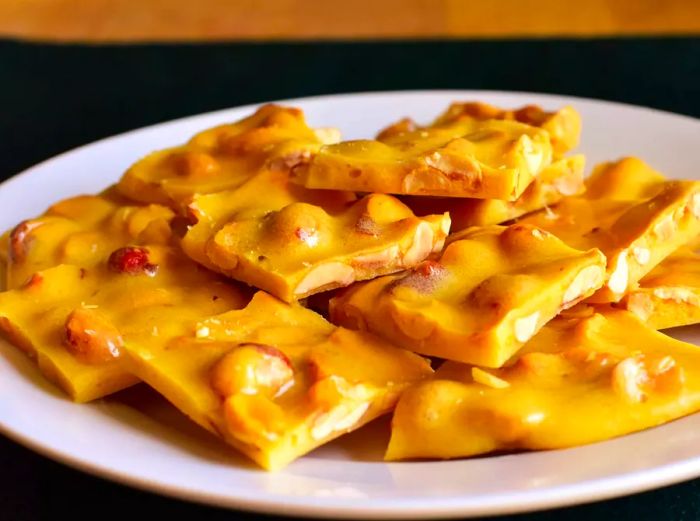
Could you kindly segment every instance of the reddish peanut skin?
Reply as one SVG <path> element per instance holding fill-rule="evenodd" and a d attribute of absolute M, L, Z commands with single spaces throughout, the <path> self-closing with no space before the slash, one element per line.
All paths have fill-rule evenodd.
<path fill-rule="evenodd" d="M 28 248 L 29 236 L 34 229 L 38 227 L 40 223 L 26 220 L 21 222 L 11 231 L 9 239 L 9 250 L 10 260 L 13 262 L 22 262 L 26 257 Z"/>
<path fill-rule="evenodd" d="M 393 283 L 392 290 L 397 287 L 404 286 L 410 287 L 422 293 L 429 293 L 435 290 L 436 284 L 447 275 L 447 270 L 443 265 L 436 261 L 428 260 L 422 263 L 415 268 L 405 277 L 397 280 Z"/>
<path fill-rule="evenodd" d="M 131 275 L 140 275 L 144 274 L 152 276 L 157 272 L 158 266 L 149 262 L 149 252 L 146 248 L 138 247 L 124 247 L 116 250 L 111 254 L 108 260 L 108 265 L 111 270 L 118 273 L 123 273 Z"/>
<path fill-rule="evenodd" d="M 29 279 L 26 283 L 25 286 L 27 288 L 37 288 L 41 286 L 43 282 L 44 278 L 42 274 L 38 273 L 34 273 Z"/>

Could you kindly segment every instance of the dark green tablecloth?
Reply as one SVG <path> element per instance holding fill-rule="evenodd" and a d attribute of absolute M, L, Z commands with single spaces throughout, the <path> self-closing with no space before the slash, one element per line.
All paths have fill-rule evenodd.
<path fill-rule="evenodd" d="M 116 133 L 181 116 L 253 102 L 317 94 L 373 90 L 437 88 L 462 88 L 536 91 L 585 96 L 631 102 L 700 117 L 700 38 L 680 39 L 641 39 L 562 41 L 549 40 L 482 42 L 412 42 L 345 44 L 247 44 L 99 47 L 34 45 L 0 41 L 0 180 L 61 151 Z M 224 519 L 261 517 L 250 514 L 236 514 L 162 498 L 90 477 L 52 462 L 0 437 L 0 519 L 7 521 L 49 519 L 128 519 L 136 514 L 153 519 Z M 700 479 L 668 488 L 613 501 L 510 518 L 527 520 L 599 518 L 621 520 L 700 519 Z"/>

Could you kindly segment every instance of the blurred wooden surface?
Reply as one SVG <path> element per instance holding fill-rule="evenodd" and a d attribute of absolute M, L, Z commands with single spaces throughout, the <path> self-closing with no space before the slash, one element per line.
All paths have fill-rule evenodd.
<path fill-rule="evenodd" d="M 0 0 L 0 35 L 31 39 L 70 41 L 172 41 L 323 39 L 510 37 L 644 35 L 700 34 L 700 0 L 359 0 Z"/>

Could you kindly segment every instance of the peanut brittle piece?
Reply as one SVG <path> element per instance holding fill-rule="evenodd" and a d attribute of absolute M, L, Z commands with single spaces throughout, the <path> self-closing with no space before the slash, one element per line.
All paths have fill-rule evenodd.
<path fill-rule="evenodd" d="M 667 181 L 639 159 L 627 158 L 614 163 L 601 164 L 586 181 L 587 190 L 582 196 L 566 198 L 551 208 L 524 217 L 518 221 L 539 227 L 554 234 L 572 247 L 580 249 L 599 248 L 607 257 L 606 284 L 592 297 L 591 302 L 616 302 L 645 275 L 667 256 L 700 233 L 700 181 Z"/>
<path fill-rule="evenodd" d="M 78 196 L 63 200 L 53 205 L 41 216 L 23 221 L 7 234 L 6 240 L 0 242 L 7 260 L 6 285 L 8 289 L 14 289 L 26 283 L 34 273 L 61 264 L 71 264 L 87 268 L 102 262 L 119 246 L 146 244 L 164 244 L 171 240 L 170 223 L 175 214 L 169 208 L 159 205 L 149 205 L 143 206 L 125 205 L 123 200 L 108 190 L 105 194 Z"/>
<path fill-rule="evenodd" d="M 565 197 L 580 194 L 584 188 L 583 174 L 585 162 L 583 155 L 576 155 L 556 161 L 542 171 L 516 201 L 508 201 L 493 199 L 447 198 L 435 197 L 405 196 L 401 199 L 419 216 L 447 211 L 450 215 L 452 222 L 451 231 L 456 232 L 472 226 L 481 226 L 504 223 L 545 207 L 555 204 Z"/>
<path fill-rule="evenodd" d="M 626 294 L 620 304 L 626 309 L 634 313 L 651 328 L 662 329 L 700 323 L 700 254 L 692 248 L 682 247 L 665 259 L 639 281 L 639 285 Z"/>
<path fill-rule="evenodd" d="M 289 301 L 327 290 L 346 286 L 357 280 L 365 280 L 415 266 L 434 252 L 441 251 L 450 226 L 449 215 L 434 215 L 418 218 L 404 205 L 392 196 L 371 193 L 335 215 L 329 214 L 322 207 L 300 202 L 290 204 L 261 218 L 237 219 L 223 226 L 209 242 L 207 251 L 210 261 L 222 272 L 236 279 L 266 290 L 284 300 Z"/>
<path fill-rule="evenodd" d="M 392 435 L 386 456 L 390 460 L 413 458 L 458 458 L 497 451 L 521 449 L 536 450 L 565 448 L 604 440 L 662 424 L 700 410 L 700 348 L 668 337 L 646 326 L 628 311 L 605 308 L 595 312 L 590 308 L 580 317 L 559 317 L 548 324 L 502 369 L 486 369 L 448 361 L 437 373 L 435 380 L 419 384 L 404 393 L 396 409 L 392 424 Z"/>
<path fill-rule="evenodd" d="M 0 331 L 4 332 L 10 341 L 23 350 L 35 360 L 44 376 L 59 386 L 76 402 L 86 402 L 102 397 L 134 384 L 139 380 L 123 367 L 122 350 L 133 334 L 138 334 L 141 341 L 157 341 L 162 336 L 189 333 L 198 321 L 245 304 L 245 295 L 240 289 L 198 266 L 172 247 L 156 245 L 123 247 L 116 250 L 102 263 L 89 267 L 64 264 L 35 273 L 25 286 L 0 294 Z"/>
<path fill-rule="evenodd" d="M 296 303 L 286 304 L 263 292 L 258 292 L 245 309 L 225 313 L 200 322 L 195 333 L 159 338 L 160 343 L 135 339 L 124 346 L 131 369 L 194 421 L 238 449 L 267 470 L 276 470 L 325 443 L 368 422 L 392 409 L 402 391 L 410 384 L 432 374 L 429 363 L 421 357 L 395 347 L 369 333 L 353 331 L 333 326 L 320 316 Z"/>
<path fill-rule="evenodd" d="M 306 123 L 301 109 L 271 105 L 261 106 L 253 115 L 231 124 L 221 125 L 197 134 L 184 145 L 154 152 L 137 162 L 125 173 L 118 186 L 120 191 L 128 197 L 137 201 L 169 205 L 178 211 L 182 210 L 194 195 L 212 193 L 235 188 L 264 168 L 281 169 L 286 170 L 305 161 L 323 144 L 337 141 L 340 134 L 332 129 L 312 129 Z"/>
<path fill-rule="evenodd" d="M 265 290 L 286 301 L 303 298 L 312 294 L 415 266 L 430 254 L 440 250 L 449 231 L 450 220 L 447 214 L 416 218 L 410 209 L 392 196 L 372 193 L 357 201 L 340 205 L 332 202 L 327 194 L 312 195 L 320 204 L 314 204 L 301 194 L 295 194 L 296 188 L 274 183 L 269 175 L 250 183 L 255 191 L 264 191 L 263 208 L 254 207 L 249 211 L 236 211 L 232 216 L 229 212 L 241 199 L 241 193 L 233 193 L 227 196 L 216 195 L 194 201 L 198 212 L 206 214 L 209 207 L 221 205 L 230 216 L 212 229 L 205 223 L 190 230 L 185 239 L 185 249 L 195 255 L 206 255 L 205 262 L 214 269 L 231 277 Z M 251 200 L 246 196 L 243 203 L 254 204 L 261 198 Z"/>
<path fill-rule="evenodd" d="M 547 130 L 512 121 L 493 120 L 481 121 L 471 117 L 412 131 L 386 136 L 381 141 L 365 140 L 348 141 L 322 147 L 309 163 L 293 168 L 293 180 L 309 188 L 328 188 L 366 192 L 516 200 L 536 176 L 552 161 L 552 148 Z"/>
<path fill-rule="evenodd" d="M 350 287 L 330 302 L 330 315 L 333 322 L 348 327 L 368 330 L 384 336 L 400 346 L 422 354 L 498 368 L 545 324 L 561 311 L 588 297 L 603 284 L 605 259 L 599 250 L 578 251 L 568 246 L 552 235 L 532 226 L 518 224 L 507 227 L 497 226 L 470 229 L 461 233 L 460 239 L 449 243 L 438 260 L 430 260 L 405 273 L 384 277 Z"/>
<path fill-rule="evenodd" d="M 446 111 L 437 118 L 434 124 L 443 124 L 466 118 L 473 118 L 481 120 L 495 119 L 516 121 L 544 129 L 549 133 L 552 144 L 553 152 L 556 157 L 560 157 L 577 146 L 579 142 L 581 130 L 581 118 L 577 111 L 571 106 L 566 106 L 554 112 L 548 112 L 536 105 L 529 105 L 513 110 L 501 109 L 492 105 L 478 102 L 458 102 L 452 104 Z"/>

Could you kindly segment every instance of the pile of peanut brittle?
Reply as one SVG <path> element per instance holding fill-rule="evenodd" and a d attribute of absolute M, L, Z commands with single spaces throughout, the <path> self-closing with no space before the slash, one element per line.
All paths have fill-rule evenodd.
<path fill-rule="evenodd" d="M 376 139 L 342 141 L 334 128 L 309 128 L 300 109 L 267 104 L 241 121 L 202 131 L 184 144 L 155 152 L 133 164 L 116 185 L 97 195 L 83 195 L 55 203 L 43 215 L 22 222 L 2 237 L 0 248 L 5 289 L 0 295 L 0 327 L 10 341 L 34 359 L 42 373 L 77 402 L 96 400 L 143 381 L 193 420 L 268 470 L 279 469 L 308 452 L 387 413 L 394 414 L 386 459 L 453 458 L 506 450 L 561 448 L 602 440 L 654 426 L 700 410 L 700 349 L 656 330 L 700 322 L 700 182 L 668 180 L 639 159 L 627 158 L 595 166 L 584 181 L 584 156 L 570 154 L 580 141 L 581 117 L 571 106 L 549 113 L 534 105 L 508 111 L 481 103 L 455 103 L 426 127 L 405 118 L 378 132 Z"/>

